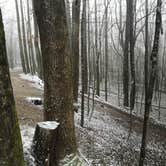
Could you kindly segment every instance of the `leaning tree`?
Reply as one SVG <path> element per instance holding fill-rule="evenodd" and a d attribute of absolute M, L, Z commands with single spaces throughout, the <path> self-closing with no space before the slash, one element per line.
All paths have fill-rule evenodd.
<path fill-rule="evenodd" d="M 13 95 L 13 91 L 11 83 L 8 64 L 7 57 L 5 39 L 4 29 L 2 19 L 1 10 L 0 12 L 0 165 L 3 166 L 24 166 L 23 152 L 21 139 L 19 126 L 16 112 L 14 99 Z"/>

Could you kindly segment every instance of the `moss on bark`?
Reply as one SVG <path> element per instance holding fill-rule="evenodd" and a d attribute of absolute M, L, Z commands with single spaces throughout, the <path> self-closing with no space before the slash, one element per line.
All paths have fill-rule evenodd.
<path fill-rule="evenodd" d="M 21 138 L 20 132 L 15 105 L 13 94 L 13 91 L 11 83 L 8 65 L 6 49 L 5 38 L 4 28 L 3 25 L 1 11 L 0 12 L 0 166 L 24 166 L 23 152 Z"/>

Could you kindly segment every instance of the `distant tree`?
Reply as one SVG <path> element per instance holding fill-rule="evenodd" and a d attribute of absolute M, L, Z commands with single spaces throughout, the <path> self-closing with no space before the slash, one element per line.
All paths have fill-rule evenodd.
<path fill-rule="evenodd" d="M 0 12 L 0 165 L 3 166 L 24 166 L 23 152 L 21 139 L 19 126 L 16 112 L 14 99 L 12 86 L 11 83 L 8 64 L 7 57 L 5 40 L 4 27 L 3 27 L 1 11 Z"/>
<path fill-rule="evenodd" d="M 130 34 L 130 5 L 129 7 L 130 1 L 126 0 L 127 7 L 126 14 L 126 22 L 125 37 L 124 51 L 123 64 L 123 83 L 124 99 L 124 106 L 127 106 L 128 108 L 129 104 L 129 50 Z"/>
<path fill-rule="evenodd" d="M 22 23 L 21 29 L 22 31 L 22 35 L 23 41 L 22 39 L 23 44 L 23 48 L 25 57 L 25 61 L 26 71 L 28 73 L 30 73 L 30 66 L 28 54 L 27 43 L 26 33 L 25 20 L 23 19 L 25 19 L 24 15 L 25 17 L 23 7 L 23 2 L 22 1 L 24 0 L 20 0 L 20 7 L 21 15 L 20 13 L 21 18 L 21 22 L 20 25 Z"/>
<path fill-rule="evenodd" d="M 80 23 L 80 6 L 81 0 L 74 0 L 72 3 L 72 62 L 73 78 L 73 90 L 74 100 L 77 101 L 78 95 L 79 78 L 79 35 L 80 27 L 79 29 Z"/>
<path fill-rule="evenodd" d="M 28 0 L 27 1 L 27 19 L 28 17 L 27 24 L 27 30 L 28 44 L 27 42 L 29 51 L 30 66 L 31 70 L 31 74 L 34 74 L 32 75 L 36 74 L 36 65 L 35 56 L 33 44 L 32 35 L 31 18 L 30 20 L 30 3 L 29 5 L 30 1 Z"/>
<path fill-rule="evenodd" d="M 53 149 L 50 155 L 50 165 L 54 166 L 58 161 L 62 159 L 67 155 L 76 152 L 76 144 L 74 124 L 73 98 L 72 79 L 71 67 L 70 58 L 68 30 L 66 14 L 65 9 L 65 0 L 34 0 L 35 11 L 39 28 L 41 45 L 42 55 L 43 59 L 44 83 L 44 121 L 57 121 L 60 123 L 55 140 Z"/>
<path fill-rule="evenodd" d="M 100 60 L 100 54 L 98 50 L 98 24 L 97 9 L 97 0 L 95 0 L 95 46 L 96 60 L 96 93 L 99 97 L 100 95 L 100 70 L 99 66 Z"/>
<path fill-rule="evenodd" d="M 19 44 L 19 49 L 21 61 L 22 66 L 24 74 L 25 73 L 27 73 L 25 61 L 25 57 L 23 47 L 22 39 L 21 28 L 20 17 L 18 4 L 18 0 L 15 0 L 16 11 L 17 25 L 18 32 Z"/>
<path fill-rule="evenodd" d="M 81 75 L 82 89 L 81 100 L 82 98 L 81 103 L 81 125 L 83 128 L 84 122 L 84 95 L 87 91 L 87 82 L 86 78 L 87 74 L 87 43 L 86 26 L 86 1 L 83 0 L 83 8 L 82 13 L 81 30 Z"/>
<path fill-rule="evenodd" d="M 37 72 L 40 79 L 43 79 L 43 69 L 42 58 L 40 46 L 39 35 L 39 30 L 37 22 L 37 20 L 34 9 L 34 1 L 32 1 L 33 18 L 34 24 L 34 45 L 36 57 L 37 68 Z"/>

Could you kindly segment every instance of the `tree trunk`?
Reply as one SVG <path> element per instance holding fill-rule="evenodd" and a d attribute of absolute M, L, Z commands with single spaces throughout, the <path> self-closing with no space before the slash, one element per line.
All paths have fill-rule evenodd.
<path fill-rule="evenodd" d="M 7 59 L 6 47 L 5 40 L 4 27 L 3 27 L 1 11 L 0 12 L 0 165 L 3 166 L 24 166 L 23 152 L 21 138 L 19 126 L 15 107 L 15 103 L 14 99 L 12 86 L 11 83 L 9 71 Z"/>
<path fill-rule="evenodd" d="M 40 46 L 39 39 L 39 31 L 38 27 L 37 20 L 34 9 L 34 2 L 32 2 L 33 17 L 34 23 L 34 43 L 36 56 L 37 62 L 37 68 L 38 74 L 40 79 L 43 79 L 43 69 L 42 58 Z"/>
<path fill-rule="evenodd" d="M 27 0 L 27 10 L 28 22 L 27 20 L 28 28 L 28 39 L 29 49 L 29 53 L 31 60 L 31 74 L 35 74 L 36 72 L 36 67 L 35 56 L 33 47 L 32 34 L 31 26 L 30 15 L 30 11 L 29 0 Z"/>
<path fill-rule="evenodd" d="M 80 22 L 79 24 L 80 20 L 80 2 L 82 1 L 78 0 L 74 0 L 72 3 L 72 54 L 73 58 L 72 56 L 73 62 L 72 61 L 73 79 L 73 94 L 75 102 L 77 102 L 78 96 L 79 79 L 79 28 Z"/>
<path fill-rule="evenodd" d="M 35 159 L 35 162 L 36 166 L 45 166 L 47 162 L 48 164 L 50 161 L 50 153 L 52 149 L 53 146 L 54 138 L 57 134 L 57 128 L 59 124 L 58 123 L 53 121 L 51 122 L 47 121 L 49 122 L 40 122 L 37 124 L 33 140 L 32 149 L 32 154 Z"/>
<path fill-rule="evenodd" d="M 86 64 L 87 58 L 86 60 L 87 54 L 87 49 L 86 34 L 86 1 L 83 1 L 83 8 L 82 15 L 81 30 L 81 69 L 82 90 L 81 97 L 82 95 L 81 106 L 81 125 L 83 128 L 84 122 L 84 93 L 85 95 L 87 88 L 86 90 L 87 85 L 86 87 L 87 82 L 86 78 L 87 62 Z"/>
<path fill-rule="evenodd" d="M 54 145 L 56 149 L 56 153 L 51 153 L 50 160 L 52 166 L 55 166 L 54 162 L 63 159 L 67 154 L 76 153 L 76 144 L 74 124 L 73 98 L 72 79 L 71 66 L 69 52 L 68 41 L 68 37 L 67 20 L 65 10 L 65 4 L 64 0 L 34 0 L 34 5 L 38 23 L 39 27 L 41 46 L 42 54 L 43 58 L 44 76 L 44 120 L 49 121 L 53 121 L 55 120 L 60 123 L 55 140 Z"/>
<path fill-rule="evenodd" d="M 96 93 L 99 97 L 100 95 L 100 77 L 99 73 L 100 75 L 99 71 L 100 73 L 99 68 L 99 59 L 100 55 L 99 57 L 100 54 L 98 50 L 98 27 L 97 29 L 98 25 L 97 20 L 98 22 L 97 15 L 97 4 L 96 0 L 95 1 L 95 45 L 96 49 L 95 47 L 96 55 Z"/>
<path fill-rule="evenodd" d="M 109 3 L 105 0 L 105 99 L 107 102 L 108 94 L 108 8 L 107 3 Z"/>
<path fill-rule="evenodd" d="M 21 33 L 20 18 L 18 5 L 18 1 L 16 0 L 15 1 L 16 10 L 17 22 L 18 35 L 19 41 L 19 47 L 21 62 L 24 74 L 25 73 L 27 73 L 25 63 L 25 59 L 24 54 L 22 41 L 21 37 Z"/>
<path fill-rule="evenodd" d="M 135 104 L 135 96 L 136 92 L 135 83 L 135 60 L 134 49 L 135 45 L 134 36 L 134 29 L 133 31 L 134 25 L 134 17 L 135 13 L 134 8 L 134 1 L 132 0 L 129 1 L 130 18 L 130 25 L 129 23 L 130 27 L 130 62 L 131 78 L 131 83 L 130 98 L 130 106 L 131 112 L 134 108 Z"/>
<path fill-rule="evenodd" d="M 152 103 L 153 93 L 156 77 L 157 71 L 158 57 L 159 45 L 160 33 L 162 29 L 161 30 L 162 21 L 162 17 L 161 12 L 162 2 L 161 0 L 157 0 L 156 17 L 155 33 L 153 47 L 151 55 L 151 64 L 152 64 L 149 78 L 148 89 L 147 93 L 145 97 L 145 111 L 144 116 L 143 133 L 141 146 L 140 159 L 139 166 L 143 166 L 145 158 L 147 135 L 147 131 L 149 119 L 149 116 L 151 108 Z"/>
<path fill-rule="evenodd" d="M 124 106 L 128 107 L 129 105 L 129 48 L 130 32 L 130 17 L 129 2 L 130 1 L 126 0 L 127 4 L 126 20 L 126 25 L 125 40 L 124 52 L 123 63 L 123 83 L 124 99 Z"/>
<path fill-rule="evenodd" d="M 23 6 L 22 2 L 23 4 L 22 0 L 20 0 L 20 4 L 21 14 L 22 30 L 23 44 L 24 50 L 25 60 L 26 72 L 29 73 L 30 73 L 29 61 L 28 52 L 27 46 L 26 33 L 25 28 L 24 17 Z"/>

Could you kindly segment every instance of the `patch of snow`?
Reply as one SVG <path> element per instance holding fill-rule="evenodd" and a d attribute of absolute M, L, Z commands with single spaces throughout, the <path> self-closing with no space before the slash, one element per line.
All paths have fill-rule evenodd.
<path fill-rule="evenodd" d="M 38 101 L 43 100 L 39 97 L 26 97 L 26 101 L 30 102 L 34 100 L 40 100 Z"/>
<path fill-rule="evenodd" d="M 31 85 L 36 88 L 42 90 L 44 89 L 44 84 L 42 80 L 36 75 L 26 74 L 22 73 L 21 75 L 20 73 L 20 78 L 31 82 L 33 83 Z"/>
<path fill-rule="evenodd" d="M 31 154 L 31 149 L 33 138 L 34 133 L 35 129 L 33 127 L 26 125 L 24 126 L 20 126 L 21 132 L 22 141 L 24 154 L 24 158 L 26 162 L 27 166 L 35 166 L 34 162 L 35 160 L 33 156 Z"/>
<path fill-rule="evenodd" d="M 55 121 L 44 121 L 46 122 L 41 122 L 37 123 L 39 127 L 46 129 L 53 130 L 55 130 L 58 126 L 60 124 Z"/>
<path fill-rule="evenodd" d="M 11 72 L 22 71 L 22 67 L 17 66 L 19 67 L 14 67 L 12 70 L 10 67 L 10 70 Z"/>

